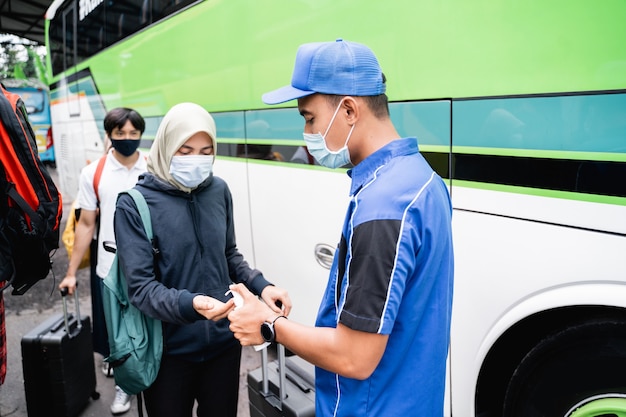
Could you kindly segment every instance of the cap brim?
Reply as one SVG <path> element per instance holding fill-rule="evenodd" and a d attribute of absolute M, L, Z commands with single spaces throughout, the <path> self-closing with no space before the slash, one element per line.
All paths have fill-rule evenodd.
<path fill-rule="evenodd" d="M 296 88 L 289 85 L 273 91 L 263 94 L 262 101 L 266 104 L 279 104 L 313 94 L 316 92 L 312 91 L 301 90 Z"/>

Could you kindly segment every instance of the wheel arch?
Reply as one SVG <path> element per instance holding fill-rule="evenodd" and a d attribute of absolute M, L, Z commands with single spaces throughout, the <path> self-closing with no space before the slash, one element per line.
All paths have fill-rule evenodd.
<path fill-rule="evenodd" d="M 572 284 L 565 287 L 551 289 L 526 299 L 505 313 L 491 329 L 484 341 L 479 352 L 479 357 L 483 357 L 476 383 L 474 403 L 476 416 L 499 416 L 501 412 L 507 385 L 515 369 L 528 352 L 542 340 L 557 331 L 590 319 L 626 320 L 626 282 L 602 282 Z"/>

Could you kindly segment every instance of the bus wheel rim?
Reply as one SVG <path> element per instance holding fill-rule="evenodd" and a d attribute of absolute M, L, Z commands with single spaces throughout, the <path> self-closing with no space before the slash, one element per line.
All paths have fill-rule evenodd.
<path fill-rule="evenodd" d="M 594 417 L 605 416 L 626 417 L 626 395 L 622 394 L 606 394 L 588 398 L 574 406 L 564 417 Z"/>

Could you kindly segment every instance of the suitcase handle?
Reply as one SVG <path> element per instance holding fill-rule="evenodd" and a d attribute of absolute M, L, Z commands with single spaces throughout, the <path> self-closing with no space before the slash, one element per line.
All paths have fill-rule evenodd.
<path fill-rule="evenodd" d="M 278 358 L 279 380 L 279 397 L 281 405 L 282 410 L 282 404 L 286 397 L 286 384 L 285 377 L 286 373 L 285 356 L 285 347 L 281 344 L 277 345 Z"/>
<path fill-rule="evenodd" d="M 283 402 L 286 398 L 286 380 L 285 347 L 281 344 L 277 343 L 278 366 L 279 386 L 279 395 L 277 403 L 272 405 L 282 411 Z M 268 359 L 267 347 L 263 348 L 261 357 L 262 361 L 262 395 L 269 399 L 272 395 L 269 388 Z"/>
<path fill-rule="evenodd" d="M 286 374 L 286 378 L 290 381 L 304 393 L 308 393 L 312 390 L 310 385 L 308 385 L 306 381 L 302 379 L 297 375 L 291 374 Z"/>
<path fill-rule="evenodd" d="M 70 330 L 68 314 L 67 309 L 67 302 L 66 297 L 68 293 L 68 289 L 64 287 L 60 291 L 63 302 L 63 307 L 64 323 L 66 332 L 69 337 L 74 337 Z M 82 322 L 80 314 L 79 302 L 78 297 L 78 285 L 77 285 L 73 294 L 74 296 L 76 316 L 77 316 L 77 330 L 76 335 L 79 334 L 82 327 Z"/>

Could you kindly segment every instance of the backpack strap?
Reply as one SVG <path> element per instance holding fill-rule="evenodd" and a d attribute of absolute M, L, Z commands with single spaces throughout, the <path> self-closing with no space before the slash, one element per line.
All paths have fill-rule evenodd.
<path fill-rule="evenodd" d="M 124 192 L 128 193 L 132 197 L 136 204 L 140 215 L 142 219 L 145 230 L 149 240 L 153 241 L 153 234 L 151 220 L 150 212 L 147 204 L 144 197 L 137 189 L 131 189 Z"/>
<path fill-rule="evenodd" d="M 93 182 L 93 188 L 98 202 L 99 204 L 99 191 L 98 193 L 99 184 L 107 157 L 107 153 L 100 158 L 94 175 Z M 147 160 L 147 154 L 143 159 Z"/>
<path fill-rule="evenodd" d="M 41 230 L 45 230 L 45 222 L 41 217 L 28 203 L 19 193 L 13 183 L 9 183 L 6 191 L 8 196 L 26 213 L 34 224 Z"/>
<path fill-rule="evenodd" d="M 118 198 L 123 194 L 127 194 L 132 197 L 138 209 L 146 234 L 152 245 L 153 257 L 156 277 L 160 282 L 160 277 L 158 273 L 157 260 L 160 256 L 160 251 L 158 245 L 157 238 L 153 235 L 150 211 L 144 196 L 137 189 L 128 189 L 130 190 L 123 191 L 118 194 Z M 116 253 L 115 242 L 104 241 L 103 244 L 105 249 L 109 252 Z M 108 245 L 112 244 L 112 246 Z"/>
<path fill-rule="evenodd" d="M 99 184 L 107 157 L 107 153 L 100 158 L 94 175 L 93 182 L 93 188 L 98 202 L 99 204 L 99 194 L 98 190 Z"/>

